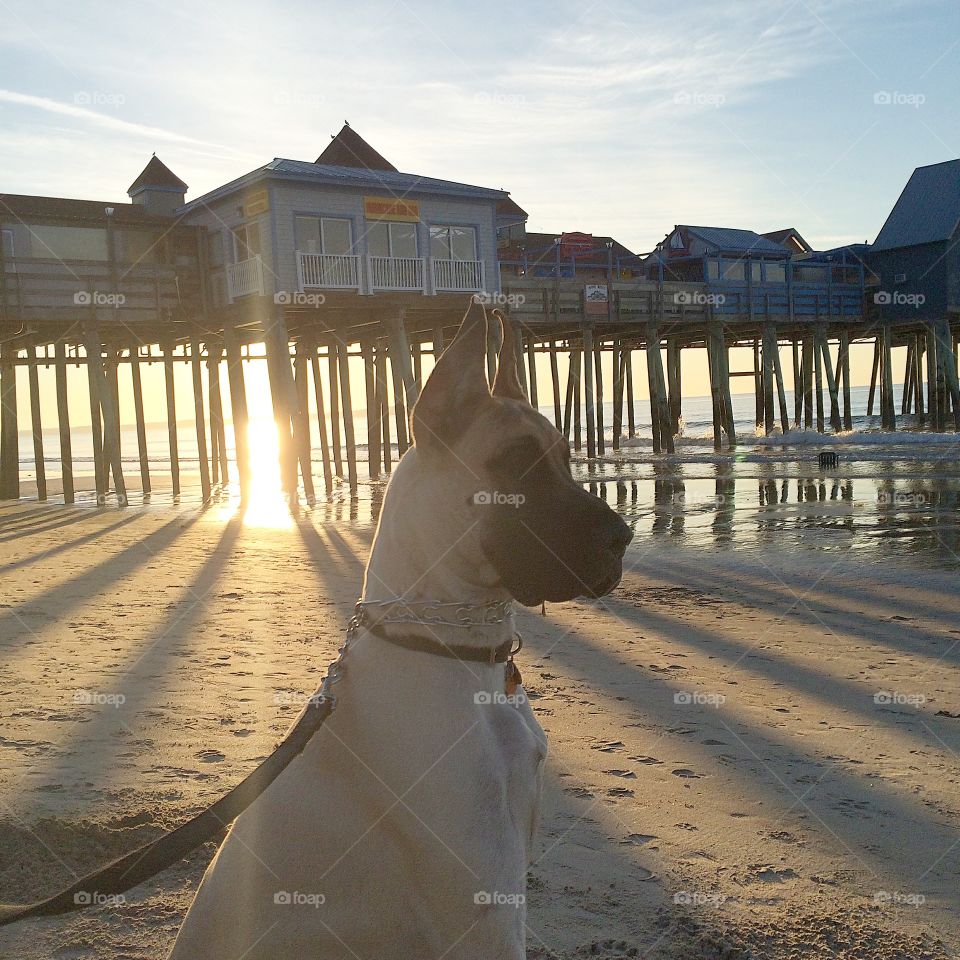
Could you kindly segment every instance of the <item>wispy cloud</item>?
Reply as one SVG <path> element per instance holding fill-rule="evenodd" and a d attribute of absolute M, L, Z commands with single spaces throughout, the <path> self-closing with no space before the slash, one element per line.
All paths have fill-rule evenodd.
<path fill-rule="evenodd" d="M 214 144 L 160 128 L 131 122 L 99 112 L 78 104 L 66 103 L 39 96 L 0 89 L 0 102 L 34 109 L 75 119 L 120 133 L 154 141 L 170 142 L 210 147 L 219 147 Z"/>

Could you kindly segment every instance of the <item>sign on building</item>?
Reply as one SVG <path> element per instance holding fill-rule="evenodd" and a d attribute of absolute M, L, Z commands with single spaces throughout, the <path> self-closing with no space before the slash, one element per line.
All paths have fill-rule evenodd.
<path fill-rule="evenodd" d="M 419 202 L 414 200 L 376 197 L 364 197 L 364 215 L 367 220 L 379 220 L 409 222 L 419 222 L 420 218 Z"/>
<path fill-rule="evenodd" d="M 584 293 L 585 313 L 593 315 L 607 315 L 608 311 L 608 286 L 605 284 L 586 284 Z"/>

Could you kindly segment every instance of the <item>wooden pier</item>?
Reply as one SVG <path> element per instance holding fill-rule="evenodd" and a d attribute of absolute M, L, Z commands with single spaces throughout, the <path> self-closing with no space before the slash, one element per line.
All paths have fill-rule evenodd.
<path fill-rule="evenodd" d="M 38 499 L 48 498 L 38 370 L 54 368 L 64 502 L 75 502 L 75 489 L 66 372 L 69 365 L 86 367 L 93 432 L 96 500 L 128 502 L 119 427 L 121 415 L 136 420 L 140 490 L 149 495 L 155 470 L 147 451 L 141 367 L 155 362 L 165 369 L 170 488 L 179 496 L 181 482 L 176 423 L 183 410 L 191 410 L 196 428 L 201 496 L 206 501 L 217 486 L 236 481 L 243 497 L 249 493 L 251 449 L 247 432 L 251 403 L 269 404 L 278 426 L 282 486 L 290 496 L 330 495 L 338 482 L 356 492 L 359 473 L 353 411 L 359 394 L 366 408 L 366 472 L 372 479 L 386 475 L 411 442 L 407 416 L 418 395 L 424 353 L 436 356 L 454 333 L 471 295 L 362 297 L 330 292 L 320 306 L 278 306 L 263 296 L 218 310 L 202 303 L 169 305 L 154 285 L 150 310 L 143 294 L 126 293 L 123 311 L 83 299 L 70 307 L 30 304 L 28 278 L 19 275 L 20 307 L 5 312 L 0 334 L 0 497 L 20 496 L 16 367 L 26 367 Z M 916 414 L 933 429 L 960 428 L 960 395 L 956 366 L 957 328 L 946 323 L 894 327 L 874 322 L 865 306 L 863 315 L 790 317 L 720 312 L 707 300 L 704 285 L 614 281 L 605 316 L 591 315 L 581 282 L 527 279 L 503 282 L 502 291 L 519 338 L 520 380 L 532 401 L 550 408 L 556 425 L 586 457 L 617 455 L 622 435 L 637 436 L 633 373 L 638 351 L 645 356 L 651 408 L 653 453 L 671 455 L 683 410 L 682 351 L 704 349 L 708 360 L 716 450 L 736 448 L 730 383 L 734 377 L 753 377 L 758 425 L 768 434 L 798 428 L 838 431 L 851 428 L 849 345 L 873 342 L 874 360 L 868 412 L 878 411 L 885 429 L 896 430 L 891 349 L 907 346 L 901 414 Z M 269 398 L 247 396 L 244 363 L 265 362 L 269 375 Z M 119 410 L 118 367 L 129 364 L 134 410 Z M 192 397 L 176 396 L 174 365 L 190 364 Z M 780 351 L 792 353 L 794 406 L 788 410 Z M 751 370 L 731 370 L 730 351 L 745 347 L 755 357 Z M 232 420 L 237 460 L 228 461 L 225 420 Z M 604 403 L 612 401 L 612 450 L 607 449 Z M 363 383 L 351 383 L 351 357 L 363 360 Z M 603 379 L 601 358 L 611 356 L 612 381 Z M 221 396 L 219 364 L 226 364 L 228 391 Z M 560 379 L 558 356 L 568 357 L 566 382 Z M 550 379 L 538 383 L 538 371 L 548 366 Z M 320 459 L 316 469 L 310 452 L 319 447 Z M 312 409 L 332 414 L 314 419 Z"/>
<path fill-rule="evenodd" d="M 148 496 L 160 484 L 148 448 L 142 369 L 156 363 L 164 370 L 168 484 L 175 498 L 183 489 L 177 422 L 189 410 L 195 425 L 200 493 L 205 502 L 226 484 L 237 484 L 243 499 L 250 495 L 253 446 L 248 425 L 267 408 L 277 423 L 281 485 L 290 497 L 330 496 L 339 486 L 357 492 L 363 446 L 368 477 L 384 477 L 411 443 L 408 421 L 424 372 L 424 355 L 440 356 L 472 296 L 509 312 L 516 333 L 519 378 L 532 403 L 546 407 L 560 431 L 589 458 L 618 455 L 622 437 L 637 437 L 636 366 L 642 352 L 650 398 L 652 451 L 660 457 L 674 454 L 684 410 L 683 351 L 706 352 L 715 450 L 733 450 L 736 446 L 731 380 L 752 378 L 758 428 L 769 435 L 797 429 L 838 431 L 852 428 L 850 353 L 853 344 L 873 344 L 873 363 L 868 408 L 886 430 L 897 430 L 892 350 L 907 348 L 900 411 L 933 430 L 960 429 L 957 340 L 960 317 L 956 277 L 942 264 L 951 236 L 939 237 L 924 272 L 909 257 L 919 242 L 901 223 L 923 222 L 903 206 L 938 191 L 943 172 L 932 167 L 904 194 L 878 240 L 879 260 L 861 244 L 815 254 L 793 228 L 764 235 L 741 229 L 676 225 L 650 255 L 636 256 L 611 238 L 527 233 L 525 212 L 503 191 L 401 173 L 346 124 L 314 163 L 277 159 L 187 204 L 185 184 L 154 155 L 129 189 L 130 204 L 0 194 L 0 500 L 22 495 L 17 391 L 27 390 L 38 499 L 50 493 L 49 460 L 61 462 L 62 499 L 73 504 L 78 490 L 67 373 L 70 366 L 86 369 L 97 502 L 128 502 L 128 484 Z M 41 372 L 53 368 L 59 454 L 46 449 L 41 404 Z M 136 424 L 138 478 L 125 477 L 120 422 Z M 248 395 L 244 366 L 252 361 L 265 364 L 270 395 Z M 121 408 L 118 371 L 129 365 L 133 409 Z M 188 364 L 190 397 L 177 396 L 175 368 Z M 747 369 L 731 368 L 735 347 L 753 358 Z M 495 375 L 497 330 L 489 342 L 488 374 Z M 355 436 L 354 408 L 366 408 L 365 430 Z M 792 383 L 784 382 L 783 350 L 791 355 Z M 233 425 L 235 460 L 228 456 L 227 421 Z M 362 383 L 350 382 L 355 367 L 362 366 Z"/>

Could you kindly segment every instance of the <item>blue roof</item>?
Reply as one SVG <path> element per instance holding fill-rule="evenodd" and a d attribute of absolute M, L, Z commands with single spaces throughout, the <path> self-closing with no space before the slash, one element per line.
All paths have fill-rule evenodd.
<path fill-rule="evenodd" d="M 220 198 L 265 178 L 292 180 L 330 186 L 352 187 L 370 190 L 379 189 L 397 196 L 434 195 L 483 200 L 503 200 L 509 196 L 507 191 L 477 186 L 400 172 L 323 164 L 278 158 L 269 163 L 188 203 L 182 210 L 188 210 L 195 206 Z"/>
<path fill-rule="evenodd" d="M 755 253 L 767 253 L 785 256 L 788 252 L 785 247 L 751 230 L 731 228 L 683 225 L 682 229 L 697 237 L 720 252 Z"/>
<path fill-rule="evenodd" d="M 872 246 L 871 251 L 885 250 L 947 240 L 954 236 L 960 223 L 960 160 L 952 160 L 915 169 Z"/>

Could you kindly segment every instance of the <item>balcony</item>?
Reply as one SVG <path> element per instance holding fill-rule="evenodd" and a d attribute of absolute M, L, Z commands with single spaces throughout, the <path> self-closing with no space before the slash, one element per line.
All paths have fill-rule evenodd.
<path fill-rule="evenodd" d="M 414 291 L 423 290 L 424 262 L 422 258 L 397 258 L 373 256 L 369 258 L 371 288 L 375 290 L 398 291 L 412 290 Z"/>
<path fill-rule="evenodd" d="M 360 257 L 356 255 L 334 255 L 297 252 L 298 277 L 301 290 L 315 287 L 346 289 L 360 289 Z"/>
<path fill-rule="evenodd" d="M 434 289 L 438 292 L 476 292 L 484 289 L 483 261 L 469 260 L 433 259 L 432 264 Z"/>
<path fill-rule="evenodd" d="M 263 295 L 264 291 L 263 280 L 263 267 L 260 254 L 251 258 L 227 265 L 227 287 L 228 295 L 231 301 L 249 295 Z"/>

